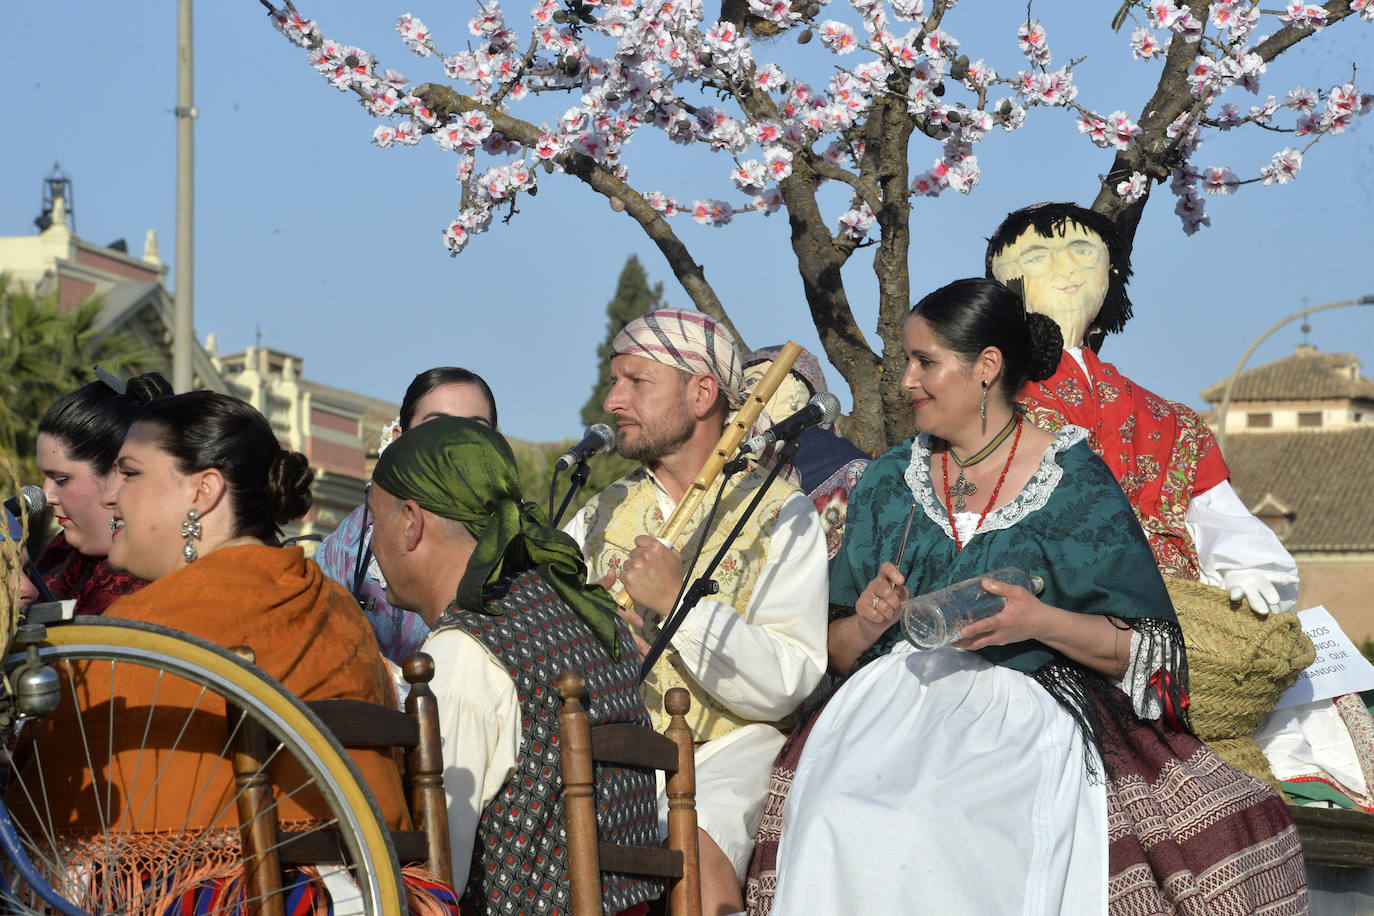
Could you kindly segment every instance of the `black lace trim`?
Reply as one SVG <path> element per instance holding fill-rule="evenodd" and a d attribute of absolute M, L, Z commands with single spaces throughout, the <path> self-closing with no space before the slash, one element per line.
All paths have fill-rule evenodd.
<path fill-rule="evenodd" d="M 1109 772 L 1113 769 L 1109 753 L 1105 752 L 1101 738 L 1104 714 L 1120 722 L 1137 719 L 1131 700 L 1107 677 L 1084 668 L 1061 655 L 1039 669 L 1032 676 L 1072 716 L 1085 738 L 1085 766 L 1090 777 L 1098 776 L 1094 757 L 1101 757 Z M 1132 629 L 1146 641 L 1139 651 L 1152 658 L 1158 653 L 1163 655 L 1162 674 L 1152 687 L 1157 693 L 1164 711 L 1159 722 L 1142 723 L 1162 735 L 1180 729 L 1193 734 L 1184 700 L 1187 694 L 1188 669 L 1182 632 L 1176 622 L 1148 618 L 1112 622 L 1124 629 Z M 1096 755 L 1086 752 L 1089 746 L 1097 751 Z"/>

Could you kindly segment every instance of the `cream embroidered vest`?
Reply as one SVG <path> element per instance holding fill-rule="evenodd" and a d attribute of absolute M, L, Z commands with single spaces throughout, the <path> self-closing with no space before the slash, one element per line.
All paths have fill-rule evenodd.
<path fill-rule="evenodd" d="M 657 535 L 667 521 L 658 504 L 655 485 L 643 467 L 603 490 L 581 510 L 586 527 L 584 549 L 593 582 L 618 569 L 633 548 L 635 537 L 641 534 Z M 782 503 L 798 488 L 781 478 L 774 481 L 742 533 L 718 567 L 713 577 L 721 589 L 708 599 L 732 605 L 737 613 L 744 614 L 767 556 L 769 542 L 776 528 Z M 671 647 L 663 653 L 642 685 L 642 695 L 656 727 L 661 731 L 668 722 L 663 706 L 665 692 L 678 685 L 687 688 L 693 700 L 688 719 L 697 744 L 722 736 L 751 721 L 729 711 L 696 683 Z M 696 576 L 709 563 L 766 478 L 768 469 L 756 466 L 730 481 L 697 564 Z M 720 485 L 713 485 L 684 530 L 696 533 L 709 511 Z M 695 552 L 699 531 L 681 549 L 685 565 Z"/>

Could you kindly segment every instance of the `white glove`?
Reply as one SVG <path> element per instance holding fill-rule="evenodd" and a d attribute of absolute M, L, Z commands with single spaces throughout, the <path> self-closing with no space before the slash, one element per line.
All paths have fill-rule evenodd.
<path fill-rule="evenodd" d="M 1254 569 L 1235 569 L 1223 572 L 1223 581 L 1231 599 L 1238 600 L 1242 597 L 1247 599 L 1251 607 L 1257 614 L 1264 615 L 1279 609 L 1281 600 L 1276 585 L 1297 583 L 1296 577 L 1281 573 L 1269 575 Z"/>

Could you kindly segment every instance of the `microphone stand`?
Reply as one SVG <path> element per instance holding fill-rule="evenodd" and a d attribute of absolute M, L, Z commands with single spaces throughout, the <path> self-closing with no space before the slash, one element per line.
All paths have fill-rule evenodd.
<path fill-rule="evenodd" d="M 552 519 L 549 527 L 558 528 L 562 517 L 569 505 L 575 493 L 587 482 L 590 473 L 588 457 L 581 457 L 570 475 L 570 484 L 566 494 L 556 514 Z"/>
<path fill-rule="evenodd" d="M 687 588 L 678 605 L 666 619 L 642 663 L 638 681 L 643 682 L 688 614 L 702 598 L 719 591 L 719 584 L 711 577 L 743 529 L 783 467 L 791 463 L 800 445 L 799 436 L 788 440 L 777 453 L 777 458 L 767 477 L 703 573 Z M 747 457 L 740 455 L 726 464 L 722 470 L 725 480 L 747 467 Z"/>

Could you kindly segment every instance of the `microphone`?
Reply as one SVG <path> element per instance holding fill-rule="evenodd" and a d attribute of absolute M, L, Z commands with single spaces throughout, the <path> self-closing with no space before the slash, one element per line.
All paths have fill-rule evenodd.
<path fill-rule="evenodd" d="M 598 423 L 587 428 L 583 438 L 557 461 L 555 467 L 556 471 L 566 470 L 578 462 L 612 451 L 615 446 L 615 433 L 608 424 Z"/>
<path fill-rule="evenodd" d="M 4 508 L 17 519 L 21 516 L 21 502 L 28 515 L 33 516 L 43 511 L 47 504 L 43 489 L 33 485 L 23 485 L 18 494 L 4 501 Z"/>
<path fill-rule="evenodd" d="M 806 428 L 815 425 L 831 425 L 840 414 L 840 404 L 838 398 L 830 392 L 821 392 L 814 395 L 806 406 L 789 417 L 775 424 L 768 430 L 745 441 L 740 450 L 741 453 L 754 453 L 761 452 L 770 445 L 780 440 L 790 439 Z"/>

